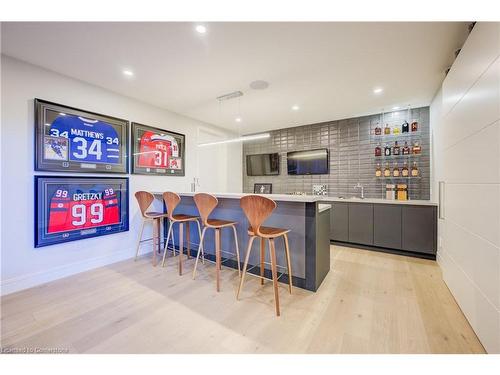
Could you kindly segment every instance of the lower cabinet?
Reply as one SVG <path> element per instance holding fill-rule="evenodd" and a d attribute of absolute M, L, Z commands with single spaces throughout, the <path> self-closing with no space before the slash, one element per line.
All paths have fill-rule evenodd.
<path fill-rule="evenodd" d="M 401 249 L 402 243 L 402 207 L 397 205 L 392 205 L 376 204 L 374 207 L 374 245 L 380 247 L 396 249 Z"/>
<path fill-rule="evenodd" d="M 330 240 L 372 246 L 388 249 L 435 255 L 437 248 L 437 206 L 428 205 L 410 205 L 346 202 L 331 202 L 332 206 L 330 222 Z"/>
<path fill-rule="evenodd" d="M 374 225 L 373 216 L 373 204 L 366 203 L 349 203 L 349 242 L 367 245 L 373 245 L 373 223 Z"/>
<path fill-rule="evenodd" d="M 408 251 L 431 254 L 436 254 L 436 238 L 437 236 L 436 219 L 437 212 L 436 207 L 420 206 L 406 206 L 402 208 L 402 249 Z"/>
<path fill-rule="evenodd" d="M 345 242 L 349 242 L 349 233 L 348 229 L 349 227 L 348 222 L 349 220 L 348 203 L 338 202 L 331 202 L 332 207 L 330 211 L 330 239 L 336 241 Z"/>

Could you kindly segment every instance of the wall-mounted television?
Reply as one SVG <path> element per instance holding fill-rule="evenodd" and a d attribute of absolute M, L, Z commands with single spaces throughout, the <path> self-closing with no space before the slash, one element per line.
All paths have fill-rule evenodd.
<path fill-rule="evenodd" d="M 266 176 L 279 175 L 279 153 L 271 153 L 267 154 L 246 155 L 246 167 L 248 176 Z"/>
<path fill-rule="evenodd" d="M 328 149 L 324 148 L 325 149 L 319 149 L 303 151 L 287 152 L 287 167 L 289 175 L 304 175 L 329 174 L 329 158 Z"/>

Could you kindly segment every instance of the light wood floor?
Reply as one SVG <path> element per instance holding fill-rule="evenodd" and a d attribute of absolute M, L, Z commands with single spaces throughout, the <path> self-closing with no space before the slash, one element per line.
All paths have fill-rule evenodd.
<path fill-rule="evenodd" d="M 261 288 L 257 279 L 249 276 L 239 303 L 234 299 L 238 280 L 237 272 L 223 267 L 221 293 L 215 293 L 213 264 L 201 265 L 197 280 L 191 280 L 192 260 L 187 262 L 185 276 L 177 276 L 175 259 L 167 258 L 168 266 L 152 268 L 149 258 L 118 263 L 7 296 L 2 298 L 1 347 L 25 347 L 66 348 L 75 353 L 484 353 L 483 348 L 442 280 L 440 270 L 435 262 L 362 250 L 331 246 L 332 267 L 317 294 L 296 288 L 291 296 L 283 284 L 280 289 L 282 316 L 275 318 L 272 285 L 268 282 Z"/>

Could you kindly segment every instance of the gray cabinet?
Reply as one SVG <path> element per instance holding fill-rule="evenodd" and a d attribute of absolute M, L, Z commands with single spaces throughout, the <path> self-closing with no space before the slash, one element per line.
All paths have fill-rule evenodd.
<path fill-rule="evenodd" d="M 436 213 L 436 207 L 422 206 L 404 206 L 402 209 L 402 249 L 408 251 L 431 254 L 436 254 Z"/>
<path fill-rule="evenodd" d="M 402 207 L 398 205 L 375 204 L 374 207 L 374 238 L 373 243 L 375 246 L 392 249 L 401 249 L 402 243 Z"/>
<path fill-rule="evenodd" d="M 349 203 L 349 229 L 348 227 L 349 235 L 349 242 L 367 245 L 373 245 L 373 204 L 365 203 Z"/>
<path fill-rule="evenodd" d="M 332 206 L 330 213 L 330 239 L 335 241 L 348 242 L 349 240 L 348 224 L 349 220 L 348 211 L 348 203 L 336 202 L 331 202 Z"/>

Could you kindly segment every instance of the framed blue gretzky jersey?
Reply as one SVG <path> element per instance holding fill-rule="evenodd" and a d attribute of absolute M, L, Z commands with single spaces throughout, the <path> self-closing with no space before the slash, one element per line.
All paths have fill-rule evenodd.
<path fill-rule="evenodd" d="M 35 247 L 40 247 L 93 237 L 128 231 L 129 227 L 128 209 L 129 205 L 128 178 L 98 177 L 71 177 L 49 176 L 35 176 Z"/>
<path fill-rule="evenodd" d="M 35 170 L 44 171 L 76 172 L 85 173 L 128 173 L 128 133 L 129 123 L 125 120 L 73 108 L 41 100 L 35 98 L 35 125 L 36 129 L 35 144 Z"/>

